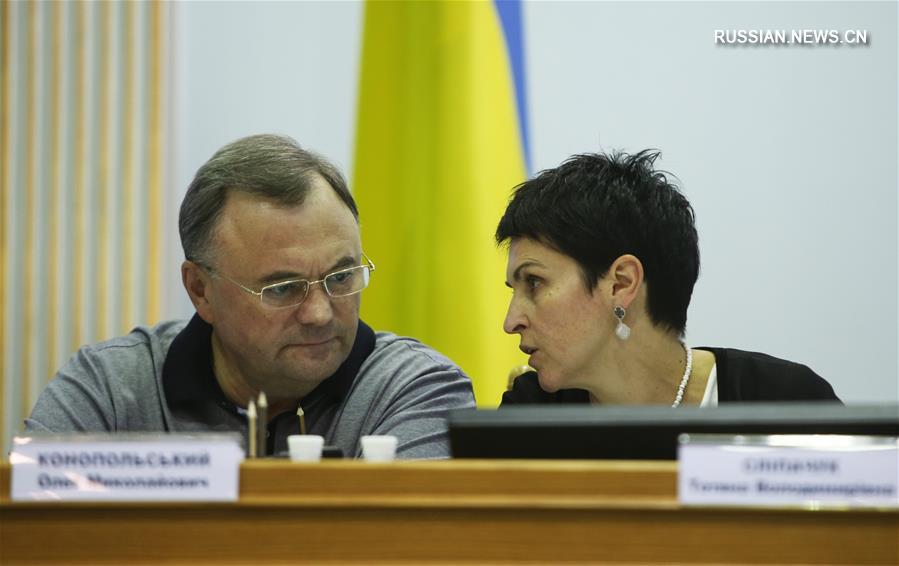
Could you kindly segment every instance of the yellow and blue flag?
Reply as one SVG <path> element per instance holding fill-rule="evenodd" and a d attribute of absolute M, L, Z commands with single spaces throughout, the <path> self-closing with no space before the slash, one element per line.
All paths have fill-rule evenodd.
<path fill-rule="evenodd" d="M 489 2 L 367 2 L 365 12 L 353 188 L 361 213 L 362 236 L 365 250 L 377 265 L 377 273 L 363 300 L 362 316 L 372 326 L 417 338 L 452 358 L 472 377 L 479 406 L 495 406 L 499 402 L 510 368 L 525 362 L 516 338 L 504 334 L 501 327 L 510 296 L 504 284 L 506 252 L 494 246 L 493 235 L 513 187 L 527 178 L 528 153 L 521 5 L 519 1 Z"/>

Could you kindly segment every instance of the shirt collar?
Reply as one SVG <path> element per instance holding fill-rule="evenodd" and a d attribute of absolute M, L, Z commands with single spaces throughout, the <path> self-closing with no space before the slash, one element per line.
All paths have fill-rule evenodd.
<path fill-rule="evenodd" d="M 171 405 L 188 402 L 209 401 L 219 403 L 228 401 L 217 381 L 213 371 L 211 337 L 213 328 L 196 313 L 186 326 L 173 340 L 163 365 L 163 383 L 166 400 Z M 342 400 L 348 393 L 362 364 L 375 348 L 375 335 L 373 330 L 363 322 L 359 320 L 354 344 L 348 356 L 334 374 L 322 381 L 306 398 L 325 396 L 337 401 Z"/>

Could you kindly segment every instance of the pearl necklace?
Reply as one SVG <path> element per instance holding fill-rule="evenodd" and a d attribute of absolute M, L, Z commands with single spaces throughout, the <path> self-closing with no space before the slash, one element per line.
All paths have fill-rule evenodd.
<path fill-rule="evenodd" d="M 681 403 L 692 372 L 692 351 L 685 343 L 681 342 L 681 344 L 685 351 L 686 355 L 686 367 L 683 375 L 677 390 L 676 396 L 672 404 L 672 408 L 678 407 Z"/>

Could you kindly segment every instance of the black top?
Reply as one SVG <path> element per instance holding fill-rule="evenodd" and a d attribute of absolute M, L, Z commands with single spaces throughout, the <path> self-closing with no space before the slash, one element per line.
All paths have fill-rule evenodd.
<path fill-rule="evenodd" d="M 718 403 L 739 402 L 792 401 L 840 401 L 829 383 L 806 366 L 760 353 L 732 349 L 703 347 L 698 349 L 707 350 L 714 354 L 716 362 L 718 397 Z M 554 404 L 567 403 L 582 404 L 590 402 L 589 392 L 579 389 L 563 389 L 553 393 L 549 393 L 540 388 L 536 372 L 530 371 L 516 378 L 512 389 L 504 393 L 501 406 L 521 404 Z"/>

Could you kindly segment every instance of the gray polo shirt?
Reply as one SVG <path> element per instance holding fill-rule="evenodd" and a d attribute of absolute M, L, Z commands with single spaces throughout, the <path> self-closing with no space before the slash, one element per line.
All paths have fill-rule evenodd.
<path fill-rule="evenodd" d="M 211 327 L 196 315 L 189 321 L 168 321 L 153 327 L 138 327 L 125 336 L 81 348 L 46 386 L 25 424 L 28 431 L 76 432 L 110 431 L 151 432 L 239 431 L 245 439 L 247 423 L 245 412 L 226 399 L 212 371 Z M 328 377 L 301 401 L 308 433 L 323 435 L 326 444 L 339 447 L 346 456 L 359 456 L 359 437 L 370 434 L 388 434 L 398 436 L 397 458 L 445 458 L 450 456 L 445 417 L 448 410 L 475 406 L 471 383 L 461 369 L 441 354 L 413 339 L 375 331 L 360 321 L 352 352 L 333 376 Z M 275 416 L 269 424 L 268 453 L 286 451 L 286 436 L 299 433 L 299 420 L 295 409 Z"/>

